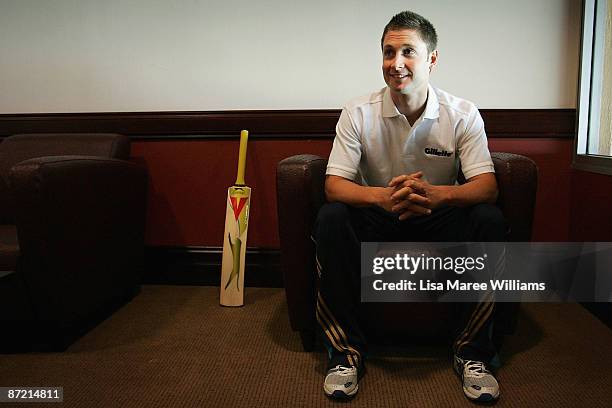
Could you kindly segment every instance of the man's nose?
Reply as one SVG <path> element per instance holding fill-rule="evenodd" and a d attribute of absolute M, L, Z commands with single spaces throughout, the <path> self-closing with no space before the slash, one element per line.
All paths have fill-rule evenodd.
<path fill-rule="evenodd" d="M 404 68 L 405 64 L 404 63 L 403 58 L 401 55 L 397 55 L 394 61 L 394 66 L 395 70 L 399 71 Z"/>

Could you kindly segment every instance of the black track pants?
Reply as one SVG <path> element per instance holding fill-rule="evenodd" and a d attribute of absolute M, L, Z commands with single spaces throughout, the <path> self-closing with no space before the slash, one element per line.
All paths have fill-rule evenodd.
<path fill-rule="evenodd" d="M 323 339 L 333 359 L 339 364 L 346 362 L 357 367 L 362 363 L 367 343 L 358 323 L 357 310 L 360 300 L 360 242 L 466 242 L 504 242 L 506 232 L 506 223 L 500 210 L 495 205 L 481 204 L 466 208 L 448 207 L 433 211 L 431 215 L 411 218 L 405 221 L 399 221 L 396 214 L 387 212 L 378 207 L 357 208 L 341 203 L 328 203 L 323 206 L 319 212 L 313 233 L 316 249 L 316 259 L 319 276 L 319 290 L 317 294 L 317 319 L 324 333 Z M 461 358 L 490 362 L 496 352 L 491 340 L 492 320 L 495 304 L 491 295 L 479 303 L 463 303 L 458 305 L 464 309 L 456 329 L 458 334 L 454 343 L 454 350 Z M 503 251 L 488 258 L 496 268 L 503 267 L 504 255 Z"/>

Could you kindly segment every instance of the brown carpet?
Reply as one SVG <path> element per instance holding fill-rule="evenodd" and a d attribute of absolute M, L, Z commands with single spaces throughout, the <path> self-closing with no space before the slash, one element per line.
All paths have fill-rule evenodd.
<path fill-rule="evenodd" d="M 247 288 L 246 305 L 242 308 L 225 308 L 218 306 L 218 287 L 144 286 L 141 294 L 62 353 L 36 353 L 0 355 L 0 386 L 64 386 L 64 406 L 79 407 L 293 407 L 340 406 L 324 397 L 321 386 L 326 358 L 322 352 L 302 353 L 298 335 L 290 330 L 283 290 L 272 288 Z M 504 367 L 498 372 L 503 394 L 498 407 L 609 407 L 612 394 L 612 331 L 579 306 L 571 304 L 524 304 L 518 334 L 507 339 L 502 356 Z M 349 405 L 355 407 L 448 407 L 475 406 L 464 398 L 443 347 L 415 347 L 409 350 L 379 350 L 368 360 L 368 373 L 360 385 L 360 393 Z M 31 404 L 16 404 L 21 408 Z"/>

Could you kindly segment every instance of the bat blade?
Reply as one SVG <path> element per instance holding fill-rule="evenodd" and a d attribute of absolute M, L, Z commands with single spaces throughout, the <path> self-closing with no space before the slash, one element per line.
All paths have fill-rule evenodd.
<path fill-rule="evenodd" d="M 244 303 L 244 279 L 246 246 L 247 238 L 251 188 L 244 186 L 232 186 L 228 191 L 226 209 L 226 221 L 225 225 L 220 292 L 220 304 L 224 306 L 242 306 Z"/>
<path fill-rule="evenodd" d="M 222 265 L 220 289 L 220 304 L 224 306 L 242 306 L 244 302 L 244 279 L 246 248 L 249 219 L 251 189 L 244 184 L 244 177 L 246 158 L 246 147 L 248 135 L 248 131 L 241 131 L 241 137 L 237 178 L 235 184 L 228 189 L 226 205 L 225 232 L 224 230 Z"/>

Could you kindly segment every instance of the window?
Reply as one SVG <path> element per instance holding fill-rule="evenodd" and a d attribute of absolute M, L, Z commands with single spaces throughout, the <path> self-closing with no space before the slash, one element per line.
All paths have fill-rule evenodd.
<path fill-rule="evenodd" d="M 579 169 L 612 175 L 612 18 L 612 0 L 585 0 L 583 12 L 580 73 L 578 96 L 577 140 L 574 161 L 574 167 Z"/>

